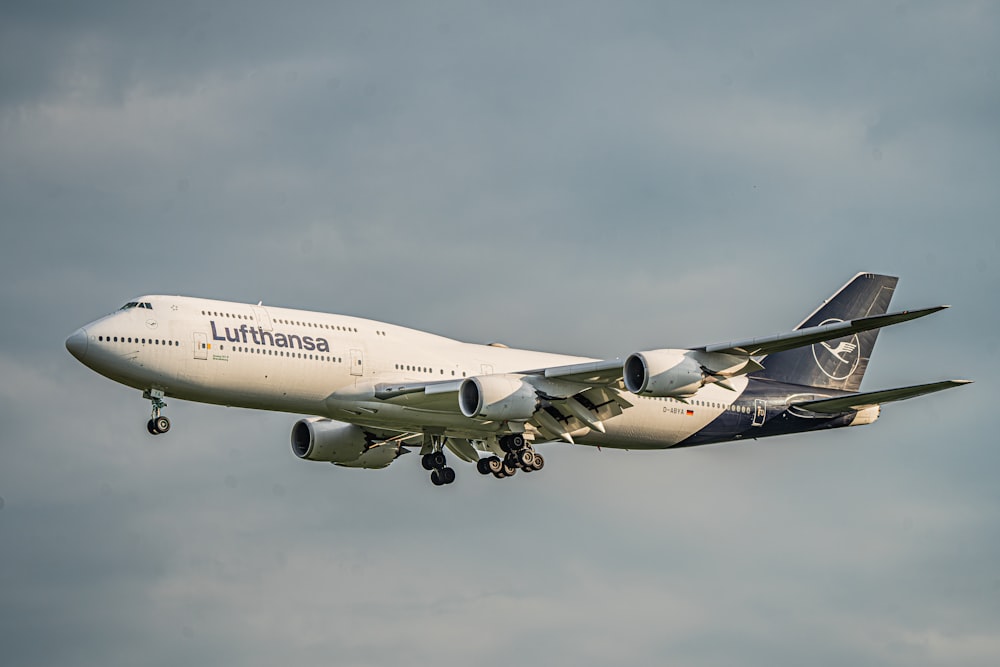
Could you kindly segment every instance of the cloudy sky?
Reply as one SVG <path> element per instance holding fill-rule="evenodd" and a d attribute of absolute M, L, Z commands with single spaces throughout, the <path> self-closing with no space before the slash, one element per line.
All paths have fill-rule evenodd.
<path fill-rule="evenodd" d="M 1000 662 L 1000 456 L 994 431 L 1000 193 L 1000 6 L 989 2 L 781 3 L 552 2 L 209 3 L 33 2 L 0 4 L 0 523 L 0 646 L 7 664 L 24 666 L 505 664 L 864 665 L 994 665 Z M 497 482 L 463 466 L 455 485 L 434 489 L 414 456 L 374 473 L 299 461 L 289 451 L 288 432 L 296 417 L 170 401 L 171 434 L 154 440 L 144 432 L 149 402 L 78 364 L 62 346 L 71 331 L 143 293 L 189 294 L 362 315 L 461 338 L 603 357 L 656 347 L 702 344 L 786 331 L 859 270 L 901 275 L 894 308 L 952 304 L 952 310 L 883 333 L 862 388 L 875 389 L 956 377 L 975 378 L 975 385 L 889 407 L 873 427 L 672 452 L 621 452 L 546 445 L 546 471 Z"/>

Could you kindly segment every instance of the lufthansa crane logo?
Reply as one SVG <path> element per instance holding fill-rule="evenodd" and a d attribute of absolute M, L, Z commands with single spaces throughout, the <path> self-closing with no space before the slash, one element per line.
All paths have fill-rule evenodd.
<path fill-rule="evenodd" d="M 860 360 L 860 342 L 856 333 L 850 336 L 830 341 L 824 341 L 812 345 L 812 352 L 816 363 L 821 372 L 831 379 L 839 381 L 849 378 L 858 367 Z M 839 319 L 829 319 L 822 322 L 820 326 L 844 321 Z"/>

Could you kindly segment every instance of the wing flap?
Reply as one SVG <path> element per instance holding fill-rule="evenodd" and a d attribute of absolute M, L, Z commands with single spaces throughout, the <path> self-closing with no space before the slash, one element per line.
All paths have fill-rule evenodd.
<path fill-rule="evenodd" d="M 864 409 L 885 403 L 903 400 L 971 383 L 969 380 L 949 380 L 939 382 L 872 392 L 857 393 L 846 396 L 794 403 L 794 407 L 805 409 L 815 413 L 828 414 L 836 414 L 852 411 L 860 411 Z"/>

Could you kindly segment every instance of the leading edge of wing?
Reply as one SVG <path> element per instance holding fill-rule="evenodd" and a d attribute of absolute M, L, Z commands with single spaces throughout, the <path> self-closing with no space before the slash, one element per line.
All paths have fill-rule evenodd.
<path fill-rule="evenodd" d="M 793 403 L 795 407 L 822 414 L 836 414 L 851 411 L 858 411 L 885 403 L 903 400 L 944 390 L 972 383 L 972 380 L 948 380 L 939 382 L 872 392 L 857 393 L 839 397 Z"/>
<path fill-rule="evenodd" d="M 902 311 L 881 315 L 858 318 L 852 320 L 822 325 L 771 336 L 710 345 L 695 349 L 706 352 L 753 356 L 760 356 L 784 351 L 883 327 L 908 321 L 929 315 L 950 307 L 943 305 L 924 309 Z"/>
<path fill-rule="evenodd" d="M 429 395 L 459 392 L 463 380 L 450 380 L 415 382 L 389 383 L 377 383 L 374 388 L 374 396 L 381 400 L 388 400 L 410 394 L 421 393 Z"/>
<path fill-rule="evenodd" d="M 689 349 L 696 351 L 753 357 L 784 351 L 916 319 L 950 307 L 943 305 L 919 310 L 911 310 L 832 323 L 772 336 L 712 345 Z M 623 360 L 618 358 L 518 371 L 517 375 L 536 376 L 590 386 L 613 386 L 620 383 L 623 377 Z M 459 391 L 463 380 L 450 380 L 392 383 L 378 383 L 375 388 L 375 397 L 381 400 L 389 400 L 410 394 L 422 393 L 428 395 L 452 393 Z"/>

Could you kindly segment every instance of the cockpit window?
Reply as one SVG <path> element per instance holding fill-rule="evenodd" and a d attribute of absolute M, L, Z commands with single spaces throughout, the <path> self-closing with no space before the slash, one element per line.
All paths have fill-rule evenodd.
<path fill-rule="evenodd" d="M 148 302 L 128 302 L 118 310 L 126 310 L 137 307 L 152 310 L 152 305 Z"/>
<path fill-rule="evenodd" d="M 120 308 L 120 310 L 126 310 L 137 307 L 139 305 L 138 302 L 129 302 Z"/>

